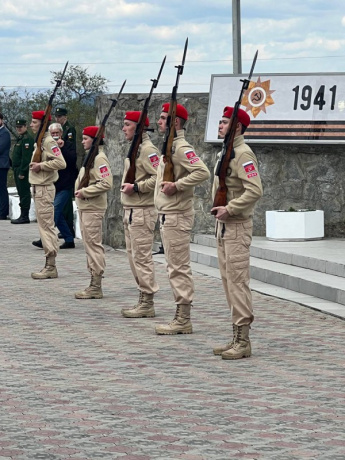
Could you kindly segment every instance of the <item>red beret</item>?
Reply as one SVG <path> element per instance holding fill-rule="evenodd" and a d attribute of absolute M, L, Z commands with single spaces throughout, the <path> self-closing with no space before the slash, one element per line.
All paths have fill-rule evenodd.
<path fill-rule="evenodd" d="M 244 126 L 248 127 L 251 121 L 249 115 L 244 110 L 240 109 L 238 109 L 238 119 Z M 231 118 L 233 111 L 233 107 L 226 106 L 223 111 L 223 117 L 230 118 Z"/>
<path fill-rule="evenodd" d="M 180 104 L 177 104 L 176 109 L 176 116 L 185 120 L 188 120 L 188 112 L 185 107 Z M 169 112 L 170 103 L 164 103 L 162 106 L 163 112 Z"/>
<path fill-rule="evenodd" d="M 98 135 L 97 134 L 99 127 L 97 126 L 89 126 L 84 128 L 82 134 L 88 136 L 92 138 L 94 138 Z M 104 138 L 104 135 L 101 137 Z"/>
<path fill-rule="evenodd" d="M 140 111 L 127 111 L 125 114 L 125 115 L 124 119 L 127 120 L 135 122 L 138 122 L 140 117 L 141 113 Z M 145 124 L 146 127 L 150 126 L 149 125 L 149 121 L 148 117 L 146 117 Z"/>
<path fill-rule="evenodd" d="M 45 112 L 46 111 L 33 111 L 32 114 L 32 118 L 35 119 L 42 120 L 44 118 Z M 51 116 L 49 116 L 49 121 L 51 121 Z"/>

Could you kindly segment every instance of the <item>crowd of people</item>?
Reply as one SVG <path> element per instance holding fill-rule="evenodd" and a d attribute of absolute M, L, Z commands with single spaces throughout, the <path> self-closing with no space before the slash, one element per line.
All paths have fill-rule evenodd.
<path fill-rule="evenodd" d="M 150 123 L 147 117 L 136 160 L 134 183 L 126 181 L 129 159 L 125 160 L 121 191 L 121 201 L 123 208 L 123 223 L 128 261 L 139 294 L 137 303 L 131 308 L 121 310 L 124 318 L 155 318 L 154 298 L 159 290 L 152 255 L 154 229 L 158 220 L 166 262 L 168 277 L 175 304 L 175 314 L 168 324 L 156 325 L 155 332 L 159 335 L 189 334 L 193 332 L 191 317 L 194 293 L 194 286 L 190 260 L 190 240 L 194 222 L 194 188 L 210 178 L 210 171 L 184 135 L 189 116 L 187 108 L 177 103 L 174 124 L 174 138 L 172 148 L 173 180 L 164 180 L 166 158 L 152 142 L 147 129 Z M 78 174 L 76 163 L 76 131 L 67 119 L 67 109 L 59 107 L 55 109 L 55 121 L 44 134 L 39 161 L 33 161 L 36 144 L 27 129 L 27 122 L 23 119 L 15 120 L 18 137 L 12 152 L 12 167 L 20 202 L 21 214 L 19 218 L 10 220 L 12 224 L 30 224 L 29 213 L 31 196 L 34 200 L 40 237 L 33 245 L 43 248 L 46 261 L 43 269 L 31 274 L 33 279 L 49 279 L 58 277 L 56 262 L 58 251 L 58 231 L 64 240 L 59 249 L 74 249 L 73 198 L 78 208 L 81 233 L 91 280 L 89 286 L 74 295 L 76 299 L 103 299 L 102 280 L 105 269 L 105 254 L 102 242 L 102 224 L 107 205 L 107 193 L 113 186 L 113 177 L 102 139 L 88 176 L 88 183 L 84 187 L 85 161 Z M 244 140 L 244 133 L 251 120 L 247 113 L 239 108 L 231 157 L 225 181 L 227 189 L 226 205 L 212 207 L 215 222 L 219 267 L 228 305 L 231 313 L 232 331 L 228 343 L 213 348 L 213 353 L 229 360 L 251 356 L 250 327 L 254 319 L 250 287 L 249 254 L 252 236 L 254 206 L 263 193 L 256 156 Z M 0 219 L 7 219 L 9 212 L 7 185 L 7 176 L 10 165 L 10 153 L 11 139 L 0 113 Z M 141 111 L 126 111 L 122 130 L 126 140 L 131 144 L 141 115 Z M 86 126 L 82 133 L 82 144 L 87 156 L 99 131 L 99 126 Z M 220 138 L 225 138 L 234 109 L 227 106 L 222 113 L 218 132 Z M 165 136 L 170 103 L 163 103 L 157 125 L 159 132 Z M 44 111 L 34 111 L 30 125 L 33 134 L 38 132 L 45 115 Z M 216 174 L 212 190 L 215 195 L 219 182 Z"/>

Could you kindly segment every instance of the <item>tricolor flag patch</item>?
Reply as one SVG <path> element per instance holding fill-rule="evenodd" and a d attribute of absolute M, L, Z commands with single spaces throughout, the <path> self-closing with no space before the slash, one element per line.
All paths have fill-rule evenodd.
<path fill-rule="evenodd" d="M 193 150 L 188 150 L 184 152 L 186 156 L 190 163 L 190 164 L 194 164 L 195 162 L 199 161 L 199 158 Z"/>
<path fill-rule="evenodd" d="M 251 178 L 256 176 L 258 175 L 256 171 L 255 166 L 253 162 L 254 161 L 250 161 L 243 164 L 241 165 L 243 166 L 245 171 L 247 175 L 247 178 Z"/>
<path fill-rule="evenodd" d="M 154 168 L 157 168 L 159 164 L 159 158 L 157 154 L 158 153 L 153 153 L 149 155 L 148 156 L 148 157 L 151 163 Z"/>
<path fill-rule="evenodd" d="M 27 150 L 29 147 L 29 143 L 25 143 L 24 145 Z"/>
<path fill-rule="evenodd" d="M 61 155 L 61 153 L 60 148 L 56 145 L 51 147 L 52 152 L 56 157 Z"/>
<path fill-rule="evenodd" d="M 104 164 L 104 165 L 99 166 L 99 170 L 102 178 L 108 177 L 110 174 L 109 169 L 108 171 L 107 165 Z"/>

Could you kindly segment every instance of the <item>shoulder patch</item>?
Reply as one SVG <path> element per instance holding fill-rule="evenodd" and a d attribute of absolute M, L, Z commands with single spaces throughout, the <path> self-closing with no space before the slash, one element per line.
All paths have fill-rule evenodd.
<path fill-rule="evenodd" d="M 110 174 L 109 170 L 108 169 L 107 165 L 103 164 L 105 165 L 100 165 L 99 168 L 100 173 L 102 178 L 108 177 Z"/>
<path fill-rule="evenodd" d="M 29 143 L 25 143 L 24 145 L 27 150 L 29 147 Z"/>
<path fill-rule="evenodd" d="M 199 161 L 199 158 L 194 151 L 195 150 L 190 149 L 188 151 L 187 149 L 184 153 L 189 161 L 191 163 L 189 164 L 193 164 L 198 161 Z"/>
<path fill-rule="evenodd" d="M 249 161 L 243 164 L 242 165 L 247 175 L 247 178 L 251 178 L 256 176 L 258 175 L 256 171 L 255 166 L 253 162 L 254 161 Z"/>
<path fill-rule="evenodd" d="M 159 164 L 159 158 L 157 153 L 151 153 L 153 154 L 149 154 L 148 157 L 151 163 L 154 168 L 157 168 Z"/>
<path fill-rule="evenodd" d="M 51 148 L 52 152 L 56 157 L 61 155 L 61 151 L 59 147 L 57 145 L 53 145 Z"/>

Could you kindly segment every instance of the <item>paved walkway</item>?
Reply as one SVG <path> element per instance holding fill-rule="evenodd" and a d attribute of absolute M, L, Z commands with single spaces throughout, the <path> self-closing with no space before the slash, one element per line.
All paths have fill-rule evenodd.
<path fill-rule="evenodd" d="M 164 266 L 157 263 L 157 276 L 161 289 L 156 297 L 157 318 L 134 320 L 121 318 L 120 308 L 132 306 L 137 298 L 125 253 L 108 249 L 103 300 L 75 300 L 73 293 L 88 284 L 84 253 L 81 240 L 75 250 L 60 251 L 58 259 L 59 279 L 46 281 L 32 280 L 29 273 L 44 266 L 43 252 L 30 244 L 38 234 L 36 224 L 16 226 L 0 221 L 1 244 L 0 259 L 1 292 L 0 309 L 0 403 L 0 459 L 61 459 L 189 460 L 270 459 L 285 460 L 300 459 L 345 460 L 345 370 L 343 346 L 345 337 L 345 322 L 338 318 L 315 311 L 294 303 L 254 293 L 256 320 L 252 329 L 253 357 L 230 363 L 212 355 L 211 347 L 229 337 L 229 313 L 226 309 L 220 279 L 195 273 L 196 292 L 192 335 L 168 337 L 154 335 L 154 324 L 171 320 L 174 310 Z"/>

